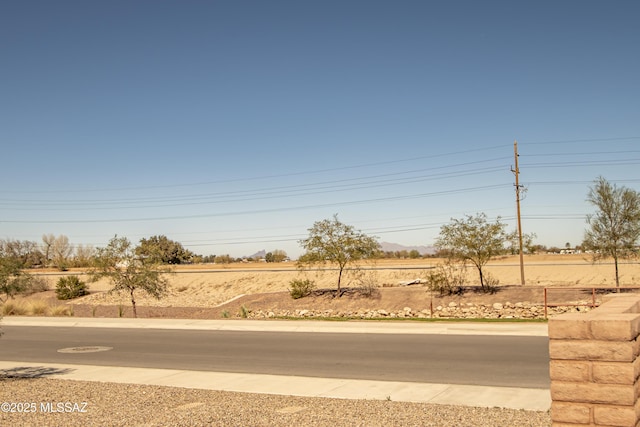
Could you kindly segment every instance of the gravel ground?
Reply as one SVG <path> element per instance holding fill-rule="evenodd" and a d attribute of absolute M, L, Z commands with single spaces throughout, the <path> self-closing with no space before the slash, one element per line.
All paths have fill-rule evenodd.
<path fill-rule="evenodd" d="M 0 425 L 7 426 L 188 426 L 366 426 L 457 426 L 510 426 L 551 426 L 550 413 L 496 408 L 481 408 L 372 400 L 348 400 L 224 392 L 170 387 L 102 383 L 44 378 L 0 378 L 0 402 L 14 402 L 13 407 L 3 404 L 0 413 Z M 25 409 L 36 410 L 30 413 L 8 411 Z"/>

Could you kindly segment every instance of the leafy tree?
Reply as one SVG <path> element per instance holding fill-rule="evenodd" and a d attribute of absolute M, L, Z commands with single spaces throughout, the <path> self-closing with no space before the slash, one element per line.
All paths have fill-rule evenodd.
<path fill-rule="evenodd" d="M 115 236 L 105 248 L 98 248 L 94 259 L 95 265 L 89 273 L 91 281 L 96 281 L 102 278 L 108 278 L 113 284 L 112 290 L 117 292 L 124 291 L 129 293 L 133 309 L 133 315 L 137 318 L 135 291 L 139 290 L 159 299 L 167 292 L 168 281 L 165 275 L 170 272 L 168 268 L 148 262 L 142 262 L 136 251 L 127 238 L 119 238 Z"/>
<path fill-rule="evenodd" d="M 233 259 L 229 254 L 225 254 L 223 255 L 215 256 L 214 262 L 216 263 L 214 264 L 229 264 L 235 261 Z"/>
<path fill-rule="evenodd" d="M 415 249 L 412 249 L 409 253 L 409 258 L 412 259 L 417 259 L 421 257 L 421 255 L 419 251 Z"/>
<path fill-rule="evenodd" d="M 337 285 L 337 295 L 341 296 L 341 280 L 346 266 L 357 261 L 374 257 L 378 253 L 380 246 L 376 238 L 368 236 L 360 231 L 356 231 L 353 226 L 347 225 L 339 221 L 336 214 L 332 219 L 327 219 L 313 223 L 313 227 L 309 229 L 309 237 L 299 242 L 306 251 L 299 259 L 299 266 L 329 263 L 337 264 L 339 271 Z"/>
<path fill-rule="evenodd" d="M 288 257 L 286 252 L 283 250 L 276 249 L 275 251 L 269 252 L 265 254 L 265 261 L 268 262 L 281 262 L 285 261 Z"/>
<path fill-rule="evenodd" d="M 523 253 L 527 253 L 532 254 L 536 251 L 536 247 L 533 243 L 537 236 L 535 233 L 523 233 L 522 237 L 523 247 Z M 518 235 L 517 230 L 511 233 L 507 234 L 509 247 L 508 250 L 511 255 L 515 255 L 519 254 L 519 239 Z"/>
<path fill-rule="evenodd" d="M 489 222 L 485 213 L 481 213 L 474 216 L 468 214 L 465 219 L 452 219 L 451 223 L 442 226 L 435 244 L 439 251 L 447 254 L 449 258 L 458 260 L 464 263 L 470 262 L 478 269 L 481 287 L 486 291 L 484 274 L 482 269 L 493 257 L 505 252 L 504 243 L 509 240 L 509 234 L 505 231 L 506 225 L 500 222 L 499 216 L 494 224 Z"/>
<path fill-rule="evenodd" d="M 0 293 L 5 295 L 4 297 L 0 297 L 0 301 L 4 303 L 10 298 L 12 298 L 16 295 L 27 292 L 31 287 L 33 280 L 32 276 L 23 272 L 19 260 L 8 258 L 4 258 L 0 258 Z"/>
<path fill-rule="evenodd" d="M 587 200 L 598 209 L 595 214 L 587 215 L 588 230 L 586 230 L 583 244 L 586 248 L 594 251 L 594 261 L 606 257 L 612 257 L 614 261 L 616 286 L 619 287 L 619 269 L 618 265 L 619 259 L 631 257 L 637 253 L 636 244 L 640 236 L 640 195 L 637 191 L 623 187 L 618 188 L 606 181 L 603 177 L 599 177 L 589 191 Z"/>
<path fill-rule="evenodd" d="M 136 250 L 136 254 L 142 258 L 145 262 L 167 264 L 182 264 L 192 261 L 193 253 L 185 249 L 180 243 L 169 239 L 162 234 L 161 236 L 153 236 L 148 239 L 142 238 Z"/>
<path fill-rule="evenodd" d="M 207 255 L 203 257 L 202 258 L 202 262 L 205 263 L 215 263 L 216 257 L 216 255 Z"/>

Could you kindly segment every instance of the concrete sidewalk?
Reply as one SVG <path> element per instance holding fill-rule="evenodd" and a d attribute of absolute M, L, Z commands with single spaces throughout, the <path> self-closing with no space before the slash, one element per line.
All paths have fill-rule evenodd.
<path fill-rule="evenodd" d="M 246 319 L 206 320 L 180 319 L 104 318 L 50 317 L 29 317 L 12 316 L 3 318 L 1 325 L 12 326 L 86 327 L 105 328 L 131 328 L 242 331 L 303 332 L 392 334 L 440 334 L 463 335 L 505 335 L 528 336 L 548 336 L 548 328 L 546 323 L 507 322 L 444 322 L 380 321 L 325 321 L 303 320 L 250 320 Z"/>
<path fill-rule="evenodd" d="M 59 372 L 51 378 L 75 380 L 156 385 L 226 391 L 316 397 L 325 397 L 351 399 L 372 399 L 470 406 L 507 408 L 546 411 L 551 405 L 549 389 L 534 389 L 464 385 L 320 378 L 255 374 L 207 372 L 182 370 L 98 366 L 24 362 L 0 361 L 0 370 L 16 372 L 30 368 L 48 368 Z M 398 322 L 358 321 L 331 322 L 325 321 L 243 320 L 203 320 L 45 317 L 11 317 L 3 318 L 1 325 L 15 326 L 72 327 L 131 328 L 239 331 L 309 332 L 332 333 L 409 334 L 503 335 L 536 336 L 547 336 L 547 323 L 542 323 Z"/>
<path fill-rule="evenodd" d="M 19 376 L 21 371 L 31 373 L 35 371 L 58 372 L 46 376 L 57 379 L 167 386 L 225 391 L 312 397 L 383 400 L 483 407 L 497 407 L 543 411 L 549 410 L 551 403 L 549 389 L 533 389 L 442 384 L 319 378 L 254 374 L 209 372 L 163 369 L 115 367 L 45 363 L 0 361 L 0 372 L 11 373 Z"/>

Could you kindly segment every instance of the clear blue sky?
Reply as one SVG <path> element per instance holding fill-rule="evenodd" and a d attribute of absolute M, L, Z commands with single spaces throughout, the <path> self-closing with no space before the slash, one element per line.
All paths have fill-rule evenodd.
<path fill-rule="evenodd" d="M 72 243 L 102 246 L 117 233 L 133 241 L 161 233 L 199 254 L 249 255 L 259 250 L 285 249 L 292 257 L 301 253 L 298 243 L 315 221 L 339 214 L 339 219 L 385 241 L 411 245 L 430 245 L 449 219 L 482 212 L 515 226 L 513 140 L 519 140 L 521 182 L 528 190 L 522 203 L 523 231 L 537 233 L 537 243 L 560 246 L 582 242 L 586 214 L 593 210 L 585 201 L 589 185 L 600 175 L 617 184 L 640 190 L 640 1 L 278 1 L 7 1 L 0 2 L 0 181 L 0 238 L 40 241 L 43 233 L 66 234 Z"/>

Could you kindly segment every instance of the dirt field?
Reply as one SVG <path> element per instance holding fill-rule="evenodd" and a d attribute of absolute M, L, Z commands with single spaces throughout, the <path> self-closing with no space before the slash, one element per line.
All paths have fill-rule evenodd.
<path fill-rule="evenodd" d="M 425 278 L 432 267 L 442 261 L 435 259 L 407 260 L 383 260 L 367 266 L 361 273 L 368 282 L 378 284 L 380 292 L 372 299 L 347 295 L 340 298 L 332 298 L 327 295 L 293 300 L 288 293 L 290 280 L 307 278 L 314 281 L 318 288 L 335 288 L 338 271 L 330 270 L 300 272 L 293 263 L 267 264 L 263 263 L 239 263 L 222 266 L 214 265 L 182 266 L 170 278 L 171 285 L 167 296 L 158 301 L 139 293 L 136 297 L 139 317 L 219 318 L 229 316 L 234 317 L 242 307 L 254 310 L 284 309 L 289 310 L 363 310 L 372 309 L 401 310 L 405 307 L 421 310 L 433 304 L 464 303 L 524 302 L 543 303 L 543 287 L 556 288 L 549 292 L 549 298 L 557 300 L 582 300 L 590 298 L 590 293 L 577 289 L 582 288 L 614 286 L 614 266 L 610 263 L 593 264 L 585 255 L 546 255 L 525 257 L 526 286 L 520 286 L 519 257 L 505 257 L 491 262 L 485 270 L 500 281 L 499 291 L 493 295 L 469 291 L 462 296 L 439 297 L 429 292 L 421 285 L 401 286 L 406 282 Z M 38 302 L 51 306 L 66 305 L 75 316 L 100 317 L 131 316 L 129 296 L 107 293 L 111 285 L 106 281 L 89 284 L 90 295 L 67 302 L 57 301 L 53 291 L 39 293 L 26 298 L 18 298 L 15 303 Z M 640 286 L 640 263 L 620 264 L 621 286 Z M 59 277 L 70 274 L 82 274 L 76 270 L 63 273 L 51 271 L 42 273 L 53 290 Z M 477 269 L 468 267 L 468 283 L 472 286 L 478 284 Z M 351 273 L 343 280 L 343 287 L 353 286 L 358 279 Z M 574 292 L 558 288 L 573 287 Z"/>

